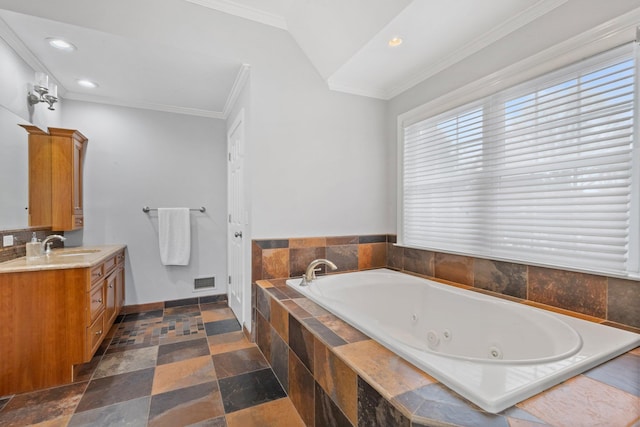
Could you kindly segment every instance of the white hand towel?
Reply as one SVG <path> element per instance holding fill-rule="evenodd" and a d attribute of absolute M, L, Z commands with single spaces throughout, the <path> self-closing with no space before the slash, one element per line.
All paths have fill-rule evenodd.
<path fill-rule="evenodd" d="M 188 265 L 190 256 L 190 213 L 188 208 L 158 208 L 159 234 L 159 244 L 161 260 L 163 265 Z"/>

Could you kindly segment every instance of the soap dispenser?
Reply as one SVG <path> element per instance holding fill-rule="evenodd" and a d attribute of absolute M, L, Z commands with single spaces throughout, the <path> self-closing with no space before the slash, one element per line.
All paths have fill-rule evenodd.
<path fill-rule="evenodd" d="M 26 252 L 27 260 L 39 258 L 42 254 L 41 244 L 37 238 L 36 233 L 37 232 L 33 232 L 31 241 L 26 243 Z"/>

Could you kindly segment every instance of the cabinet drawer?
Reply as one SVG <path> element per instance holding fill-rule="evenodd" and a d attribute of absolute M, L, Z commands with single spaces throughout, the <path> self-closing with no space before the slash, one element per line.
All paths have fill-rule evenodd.
<path fill-rule="evenodd" d="M 104 299 L 104 287 L 101 283 L 92 289 L 89 295 L 90 321 L 93 322 L 103 311 L 105 306 Z"/>
<path fill-rule="evenodd" d="M 102 262 L 100 265 L 96 266 L 91 269 L 90 278 L 90 286 L 93 287 L 95 283 L 96 283 L 102 279 L 104 275 L 104 265 Z"/>
<path fill-rule="evenodd" d="M 101 343 L 106 331 L 104 331 L 104 320 L 102 312 L 95 320 L 87 329 L 86 336 L 86 343 L 88 352 L 85 356 L 85 360 L 90 360 L 93 355 Z"/>
<path fill-rule="evenodd" d="M 104 261 L 103 266 L 103 273 L 106 277 L 115 267 L 117 262 L 117 260 L 115 255 Z"/>
<path fill-rule="evenodd" d="M 121 265 L 124 264 L 125 258 L 125 254 L 123 250 L 116 255 L 116 259 L 117 265 Z"/>

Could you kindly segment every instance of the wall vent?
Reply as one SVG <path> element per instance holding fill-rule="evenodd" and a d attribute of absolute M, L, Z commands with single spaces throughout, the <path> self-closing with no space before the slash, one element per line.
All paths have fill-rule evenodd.
<path fill-rule="evenodd" d="M 203 290 L 214 289 L 215 287 L 215 277 L 205 277 L 203 278 L 195 278 L 194 281 L 194 291 L 199 291 Z"/>

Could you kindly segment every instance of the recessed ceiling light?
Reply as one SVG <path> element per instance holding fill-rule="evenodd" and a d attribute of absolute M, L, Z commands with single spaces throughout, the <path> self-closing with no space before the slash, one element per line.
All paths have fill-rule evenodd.
<path fill-rule="evenodd" d="M 76 46 L 69 42 L 65 40 L 58 38 L 48 38 L 46 39 L 50 46 L 51 46 L 59 50 L 69 52 L 73 51 L 77 49 Z"/>
<path fill-rule="evenodd" d="M 92 81 L 84 79 L 77 80 L 77 82 L 80 86 L 82 86 L 86 88 L 97 88 L 98 86 L 98 84 Z"/>
<path fill-rule="evenodd" d="M 403 39 L 400 37 L 397 36 L 392 38 L 388 41 L 388 46 L 391 47 L 396 47 L 402 44 L 403 43 Z"/>

